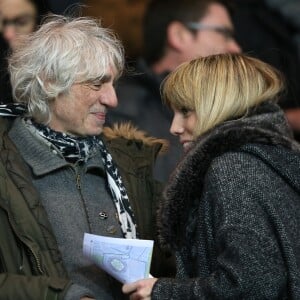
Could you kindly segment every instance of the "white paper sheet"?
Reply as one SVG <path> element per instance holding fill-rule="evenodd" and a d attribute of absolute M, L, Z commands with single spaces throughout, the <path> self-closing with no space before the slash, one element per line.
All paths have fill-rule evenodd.
<path fill-rule="evenodd" d="M 122 283 L 129 283 L 141 279 L 148 278 L 152 275 L 149 274 L 154 242 L 151 240 L 131 239 L 115 238 L 107 237 L 85 233 L 83 243 L 83 254 L 97 265 Z"/>

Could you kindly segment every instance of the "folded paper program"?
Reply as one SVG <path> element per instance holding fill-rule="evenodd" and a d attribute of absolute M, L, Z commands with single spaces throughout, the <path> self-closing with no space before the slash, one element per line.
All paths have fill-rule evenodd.
<path fill-rule="evenodd" d="M 86 257 L 113 277 L 123 283 L 128 283 L 151 276 L 149 273 L 154 242 L 151 240 L 131 239 L 115 238 L 107 237 L 85 233 L 83 243 L 83 252 Z"/>

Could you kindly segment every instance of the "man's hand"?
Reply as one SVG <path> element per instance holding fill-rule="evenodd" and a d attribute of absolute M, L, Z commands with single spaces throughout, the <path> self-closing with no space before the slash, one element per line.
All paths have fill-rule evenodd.
<path fill-rule="evenodd" d="M 130 298 L 130 300 L 151 300 L 151 296 L 152 290 L 154 285 L 157 280 L 157 278 L 148 278 L 150 279 L 145 279 L 137 281 L 133 283 L 128 284 L 124 284 L 122 288 L 123 293 L 128 294 L 129 294 Z"/>

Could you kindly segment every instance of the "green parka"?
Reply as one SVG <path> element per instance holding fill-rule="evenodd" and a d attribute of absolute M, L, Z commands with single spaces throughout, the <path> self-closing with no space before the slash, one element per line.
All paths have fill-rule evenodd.
<path fill-rule="evenodd" d="M 12 121 L 1 117 L 0 122 L 0 299 L 11 300 L 21 299 L 40 300 L 64 299 L 64 295 L 71 283 L 62 262 L 62 258 L 45 211 L 41 204 L 39 195 L 31 183 L 23 160 L 15 146 L 7 135 Z M 137 220 L 138 231 L 142 239 L 154 239 L 155 233 L 155 216 L 157 200 L 160 196 L 161 186 L 152 177 L 152 168 L 158 152 L 164 148 L 161 140 L 150 138 L 128 125 L 123 125 L 112 129 L 108 128 L 104 130 L 103 139 L 107 147 L 119 169 L 123 180 Z M 155 249 L 153 256 L 153 263 L 151 271 L 155 276 L 168 275 L 170 269 L 168 265 L 169 261 L 172 269 L 172 261 Z M 166 264 L 166 269 L 162 264 Z"/>

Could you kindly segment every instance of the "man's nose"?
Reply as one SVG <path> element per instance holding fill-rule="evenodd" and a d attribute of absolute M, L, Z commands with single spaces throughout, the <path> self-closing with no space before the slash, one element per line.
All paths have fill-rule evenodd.
<path fill-rule="evenodd" d="M 108 107 L 114 108 L 115 107 L 118 105 L 118 100 L 117 98 L 115 89 L 113 85 L 112 84 L 108 84 L 105 88 L 104 92 L 103 90 L 104 95 L 102 95 L 101 99 L 101 103 L 107 106 Z"/>
<path fill-rule="evenodd" d="M 227 48 L 229 53 L 241 53 L 242 51 L 242 50 L 239 44 L 238 44 L 236 40 L 233 39 L 229 41 L 228 44 L 228 48 Z"/>
<path fill-rule="evenodd" d="M 9 44 L 10 46 L 16 38 L 16 36 L 17 34 L 15 29 L 14 26 L 8 25 L 4 28 L 3 29 L 3 36 Z"/>

